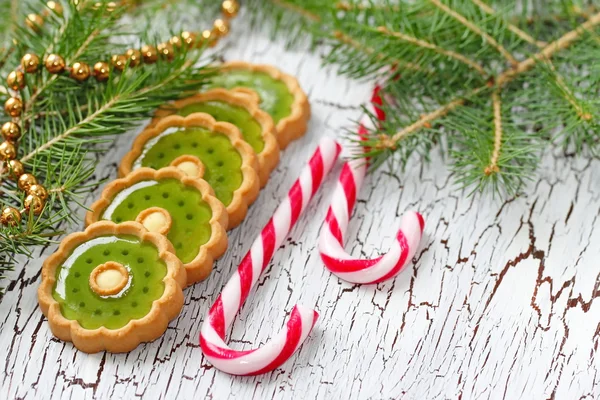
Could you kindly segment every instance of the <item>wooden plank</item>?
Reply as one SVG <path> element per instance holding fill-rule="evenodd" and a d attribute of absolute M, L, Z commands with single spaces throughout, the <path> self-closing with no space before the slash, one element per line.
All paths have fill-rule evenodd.
<path fill-rule="evenodd" d="M 315 246 L 336 178 L 332 174 L 259 282 L 232 328 L 232 344 L 243 350 L 262 343 L 284 325 L 286 314 L 296 302 L 315 307 L 322 314 L 314 333 L 295 356 L 274 373 L 252 378 L 231 377 L 215 370 L 203 358 L 197 343 L 202 319 L 249 246 L 271 214 L 322 134 L 335 136 L 361 116 L 360 105 L 369 98 L 370 85 L 344 79 L 320 65 L 319 53 L 291 52 L 259 35 L 235 30 L 228 41 L 227 58 L 269 63 L 297 76 L 309 95 L 314 112 L 308 135 L 284 151 L 280 164 L 244 223 L 231 234 L 229 250 L 208 280 L 186 290 L 186 306 L 161 339 L 123 355 L 103 354 L 87 355 L 52 337 L 35 299 L 41 262 L 54 248 L 35 250 L 35 259 L 24 264 L 5 281 L 7 292 L 0 304 L 0 354 L 5 354 L 0 382 L 2 398 L 56 399 L 127 398 L 304 399 L 365 399 L 369 398 L 446 399 L 530 399 L 534 398 L 589 399 L 600 397 L 598 346 L 600 335 L 600 227 L 599 223 L 600 162 L 566 156 L 558 151 L 545 153 L 537 182 L 528 187 L 524 196 L 500 202 L 456 192 L 443 160 L 435 153 L 428 167 L 411 160 L 406 173 L 389 174 L 383 170 L 366 179 L 348 234 L 351 253 L 373 256 L 391 244 L 400 215 L 409 208 L 421 211 L 427 219 L 425 237 L 414 261 L 394 280 L 374 286 L 353 286 L 336 279 L 323 268 Z M 121 137 L 99 164 L 96 178 L 115 178 L 117 164 L 137 132 Z M 98 196 L 98 188 L 85 199 L 88 205 Z"/>

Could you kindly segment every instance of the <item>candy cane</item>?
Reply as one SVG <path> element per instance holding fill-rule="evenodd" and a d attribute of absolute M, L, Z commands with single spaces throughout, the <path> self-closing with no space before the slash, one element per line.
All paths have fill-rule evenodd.
<path fill-rule="evenodd" d="M 365 157 L 346 162 L 343 167 L 326 218 L 326 222 L 319 239 L 319 250 L 325 266 L 334 274 L 340 278 L 351 283 L 366 284 L 377 283 L 395 276 L 414 255 L 421 239 L 424 227 L 424 219 L 419 213 L 410 211 L 404 215 L 393 245 L 388 253 L 374 259 L 357 259 L 346 253 L 343 247 L 344 237 L 357 196 L 367 171 L 368 161 Z M 380 89 L 378 85 L 374 91 L 371 99 L 375 114 L 380 121 L 385 120 L 385 112 L 380 108 L 382 101 L 379 93 Z M 366 135 L 366 130 L 363 123 L 360 127 L 359 134 Z"/>
<path fill-rule="evenodd" d="M 341 148 L 334 140 L 325 138 L 321 140 L 318 148 L 290 190 L 287 197 L 277 209 L 242 261 L 238 269 L 230 279 L 210 310 L 201 328 L 200 339 L 201 348 L 206 358 L 219 370 L 233 375 L 256 375 L 271 371 L 283 364 L 300 346 L 309 335 L 318 316 L 317 311 L 298 305 L 294 306 L 286 330 L 281 332 L 264 346 L 251 350 L 241 351 L 233 350 L 224 342 L 225 333 L 253 287 L 271 259 L 275 250 L 280 246 L 317 190 L 339 156 Z"/>

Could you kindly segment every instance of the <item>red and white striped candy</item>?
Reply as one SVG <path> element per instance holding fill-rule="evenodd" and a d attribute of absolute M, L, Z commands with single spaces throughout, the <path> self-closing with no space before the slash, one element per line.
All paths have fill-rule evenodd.
<path fill-rule="evenodd" d="M 346 253 L 343 247 L 344 237 L 353 208 L 367 168 L 366 159 L 355 159 L 344 164 L 326 219 L 326 223 L 319 239 L 319 250 L 325 266 L 334 274 L 344 280 L 353 283 L 364 284 L 377 283 L 395 276 L 414 255 L 422 236 L 424 225 L 423 217 L 418 212 L 409 212 L 404 215 L 393 245 L 388 253 L 374 259 L 357 259 Z"/>
<path fill-rule="evenodd" d="M 226 332 L 262 272 L 271 260 L 274 252 L 282 243 L 320 186 L 324 178 L 332 168 L 342 148 L 332 139 L 324 138 L 297 180 L 290 190 L 286 199 L 277 209 L 242 261 L 238 269 L 230 279 L 212 307 L 201 328 L 200 339 L 201 348 L 206 358 L 219 370 L 233 375 L 256 375 L 271 371 L 283 364 L 300 346 L 310 333 L 318 316 L 314 310 L 298 305 L 294 306 L 285 331 L 281 332 L 265 345 L 252 350 L 240 351 L 229 348 L 224 340 Z"/>
<path fill-rule="evenodd" d="M 319 250 L 325 266 L 334 274 L 344 280 L 352 283 L 363 284 L 377 283 L 394 277 L 414 255 L 421 239 L 424 227 L 424 219 L 418 212 L 408 212 L 403 216 L 400 227 L 392 247 L 388 253 L 374 259 L 356 259 L 344 251 L 344 237 L 357 196 L 367 171 L 368 161 L 365 157 L 346 162 L 343 167 L 326 218 L 326 222 L 319 239 Z M 371 101 L 374 109 L 374 113 L 380 121 L 385 120 L 386 116 L 383 110 L 377 106 L 382 106 L 382 100 L 379 93 L 380 89 L 378 86 L 374 89 Z M 366 129 L 361 124 L 359 134 L 366 135 Z"/>

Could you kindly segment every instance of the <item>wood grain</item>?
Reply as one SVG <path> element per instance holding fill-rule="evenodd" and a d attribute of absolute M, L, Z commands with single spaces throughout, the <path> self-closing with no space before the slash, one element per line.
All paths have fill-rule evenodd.
<path fill-rule="evenodd" d="M 275 399 L 589 399 L 600 398 L 600 361 L 597 347 L 600 339 L 600 190 L 600 162 L 551 151 L 544 154 L 538 177 L 522 196 L 501 201 L 467 195 L 455 189 L 441 157 L 434 153 L 430 166 L 411 161 L 405 173 L 391 174 L 382 170 L 366 179 L 348 234 L 351 253 L 371 257 L 391 244 L 402 212 L 413 208 L 425 214 L 425 237 L 414 261 L 394 280 L 374 286 L 353 286 L 339 280 L 324 270 L 315 247 L 339 167 L 334 171 L 269 267 L 236 320 L 231 333 L 232 344 L 243 350 L 264 342 L 283 325 L 286 315 L 296 302 L 315 307 L 322 314 L 314 332 L 304 346 L 279 370 L 259 377 L 239 378 L 220 373 L 205 361 L 198 346 L 198 334 L 203 317 L 255 237 L 283 197 L 321 135 L 337 136 L 361 115 L 360 106 L 369 97 L 370 83 L 346 80 L 321 67 L 319 53 L 291 52 L 259 35 L 233 29 L 225 58 L 271 63 L 298 77 L 310 98 L 314 113 L 307 136 L 289 146 L 246 221 L 231 233 L 229 249 L 208 280 L 186 290 L 186 306 L 161 339 L 123 355 L 103 354 L 89 355 L 76 351 L 71 344 L 53 339 L 35 300 L 42 261 L 54 248 L 35 249 L 35 257 L 9 276 L 0 306 L 1 399 L 158 398 Z M 116 166 L 137 132 L 122 136 L 98 164 L 95 179 L 116 177 Z M 99 187 L 84 200 L 89 206 L 98 195 Z"/>

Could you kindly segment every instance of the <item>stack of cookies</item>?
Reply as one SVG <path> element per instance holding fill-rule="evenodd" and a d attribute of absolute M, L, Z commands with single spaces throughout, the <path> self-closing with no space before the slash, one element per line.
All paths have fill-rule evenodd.
<path fill-rule="evenodd" d="M 220 67 L 207 91 L 164 106 L 137 138 L 119 166 L 120 178 L 107 185 L 98 201 L 93 204 L 86 217 L 87 231 L 70 235 L 63 240 L 57 252 L 44 262 L 41 285 L 38 292 L 40 305 L 54 334 L 62 340 L 72 341 L 81 351 L 92 352 L 106 350 L 116 352 L 130 351 L 141 342 L 153 340 L 163 334 L 169 321 L 177 316 L 183 305 L 182 288 L 203 280 L 210 274 L 214 260 L 225 252 L 227 245 L 226 231 L 240 224 L 279 160 L 280 150 L 305 133 L 311 107 L 296 79 L 270 66 L 231 62 Z"/>

